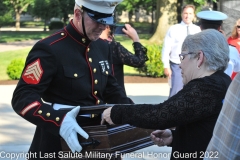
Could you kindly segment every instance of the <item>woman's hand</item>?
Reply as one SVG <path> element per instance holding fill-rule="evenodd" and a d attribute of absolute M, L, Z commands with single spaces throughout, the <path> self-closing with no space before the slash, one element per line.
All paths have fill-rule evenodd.
<path fill-rule="evenodd" d="M 171 144 L 173 139 L 171 130 L 167 129 L 165 130 L 157 130 L 152 132 L 150 136 L 151 139 L 154 143 L 155 144 L 159 146 L 164 146 L 169 145 Z"/>
<path fill-rule="evenodd" d="M 131 38 L 133 42 L 139 42 L 140 40 L 136 30 L 132 27 L 131 26 L 130 24 L 125 24 L 125 28 L 122 29 L 125 34 L 130 38 Z"/>
<path fill-rule="evenodd" d="M 110 123 L 108 124 L 113 125 L 114 124 L 111 119 L 111 117 L 110 119 L 111 111 L 112 107 L 108 107 L 110 108 L 105 109 L 103 113 L 102 112 L 102 116 L 101 125 L 105 124 L 105 122 Z"/>

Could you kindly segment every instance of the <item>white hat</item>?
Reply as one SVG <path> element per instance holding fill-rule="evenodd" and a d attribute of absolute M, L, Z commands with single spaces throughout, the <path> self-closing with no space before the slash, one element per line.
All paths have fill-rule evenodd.
<path fill-rule="evenodd" d="M 88 13 L 89 17 L 90 17 L 94 20 L 100 23 L 105 24 L 111 25 L 114 24 L 113 11 L 114 13 L 115 7 L 123 0 L 75 0 L 75 3 L 84 10 Z"/>
<path fill-rule="evenodd" d="M 197 17 L 201 19 L 212 21 L 221 21 L 227 19 L 228 17 L 227 15 L 221 12 L 217 11 L 201 11 L 197 13 Z"/>

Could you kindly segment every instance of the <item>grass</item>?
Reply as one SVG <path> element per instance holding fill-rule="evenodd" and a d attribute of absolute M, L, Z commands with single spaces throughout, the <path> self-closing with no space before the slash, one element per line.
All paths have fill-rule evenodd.
<path fill-rule="evenodd" d="M 8 66 L 12 60 L 20 58 L 26 59 L 27 56 L 31 48 L 31 47 L 23 49 L 19 50 L 9 51 L 4 52 L 0 52 L 0 76 L 0 80 L 9 80 L 9 78 L 6 72 Z M 125 75 L 139 75 L 139 74 L 135 69 L 135 68 L 128 66 L 125 65 L 124 67 L 124 71 Z"/>
<path fill-rule="evenodd" d="M 14 42 L 19 41 L 34 40 L 36 40 L 44 38 L 48 36 L 53 32 L 51 31 L 46 32 L 42 31 L 0 31 L 0 43 Z"/>
<path fill-rule="evenodd" d="M 0 52 L 0 80 L 8 80 L 9 78 L 6 72 L 7 68 L 7 67 L 13 59 L 22 58 L 26 59 L 26 57 L 31 48 L 31 47 L 27 48 L 18 50 L 2 52 Z M 5 33 L 1 35 L 1 39 L 0 41 L 4 41 L 10 42 L 15 41 L 21 41 L 33 39 L 40 39 L 46 37 L 50 34 L 52 33 L 48 32 L 36 32 L 34 31 L 30 32 L 24 31 L 26 32 L 20 31 L 22 32 L 3 32 Z M 123 46 L 133 53 L 134 53 L 132 45 L 132 42 L 128 37 L 124 36 L 116 36 L 116 40 L 120 42 Z M 143 75 L 138 73 L 134 67 L 126 66 L 124 66 L 124 74 L 127 75 Z M 143 42 L 143 44 L 147 44 L 148 43 L 147 41 L 150 37 L 150 35 L 146 34 L 138 36 L 141 38 L 141 42 Z"/>

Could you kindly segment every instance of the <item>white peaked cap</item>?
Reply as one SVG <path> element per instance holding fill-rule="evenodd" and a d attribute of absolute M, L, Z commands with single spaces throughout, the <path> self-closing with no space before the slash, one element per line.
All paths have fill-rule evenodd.
<path fill-rule="evenodd" d="M 95 11 L 101 13 L 108 14 L 112 14 L 114 11 L 116 6 L 121 2 L 123 1 L 121 0 L 75 0 L 75 2 L 79 7 L 83 6 L 93 11 Z"/>

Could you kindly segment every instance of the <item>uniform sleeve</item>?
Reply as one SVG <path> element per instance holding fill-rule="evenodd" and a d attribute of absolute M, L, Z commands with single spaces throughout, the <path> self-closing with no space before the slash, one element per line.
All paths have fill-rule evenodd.
<path fill-rule="evenodd" d="M 116 58 L 119 62 L 119 63 L 130 66 L 135 67 L 142 67 L 148 59 L 147 54 L 147 49 L 138 42 L 134 42 L 133 45 L 133 49 L 134 47 L 135 54 L 134 54 L 130 52 L 118 42 L 114 41 L 111 44 L 113 48 L 113 56 L 116 56 Z"/>
<path fill-rule="evenodd" d="M 22 73 L 21 77 L 17 86 L 13 94 L 12 101 L 12 106 L 16 113 L 28 121 L 47 130 L 56 135 L 58 135 L 61 123 L 67 111 L 58 111 L 54 110 L 52 106 L 43 102 L 42 97 L 43 93 L 47 90 L 57 70 L 56 59 L 49 46 L 39 43 L 37 43 L 30 52 L 26 60 L 26 63 Z"/>
<path fill-rule="evenodd" d="M 162 50 L 162 61 L 164 65 L 164 68 L 170 68 L 169 61 L 169 56 L 171 52 L 172 46 L 174 40 L 172 36 L 171 37 L 171 33 L 172 27 L 170 27 L 166 34 L 165 38 L 164 39 Z"/>
<path fill-rule="evenodd" d="M 217 116 L 221 109 L 222 104 L 222 100 L 225 94 L 225 92 L 218 87 L 218 91 L 216 93 L 216 89 L 209 85 L 204 85 L 200 82 L 196 82 L 188 85 L 184 89 L 180 91 L 175 95 L 164 102 L 159 104 L 146 104 L 124 105 L 114 105 L 111 111 L 111 118 L 114 124 L 128 124 L 143 128 L 154 129 L 164 129 L 186 124 L 206 118 L 213 116 Z"/>

